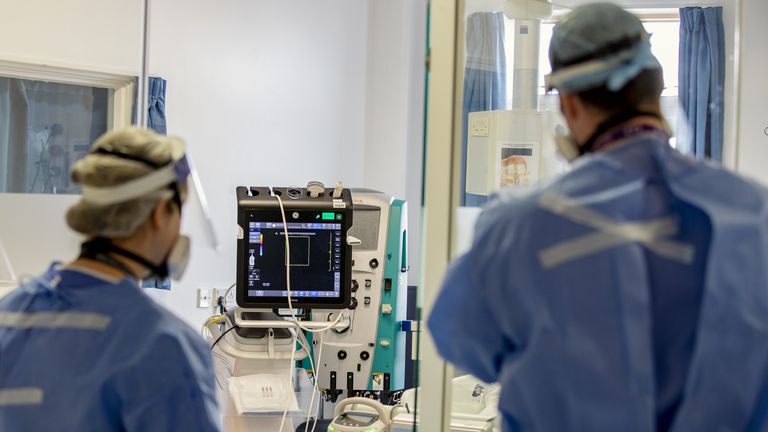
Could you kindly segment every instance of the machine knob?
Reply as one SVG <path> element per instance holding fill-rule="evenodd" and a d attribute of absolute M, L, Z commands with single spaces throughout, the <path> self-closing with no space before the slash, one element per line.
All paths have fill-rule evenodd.
<path fill-rule="evenodd" d="M 364 361 L 368 360 L 370 358 L 370 354 L 366 351 L 362 351 L 360 354 L 360 358 Z"/>
<path fill-rule="evenodd" d="M 374 258 L 370 260 L 369 265 L 372 269 L 376 269 L 379 265 L 378 259 Z"/>
<path fill-rule="evenodd" d="M 350 300 L 350 305 L 349 303 L 348 309 L 352 310 L 356 308 L 358 304 L 357 298 L 353 297 Z"/>
<path fill-rule="evenodd" d="M 338 359 L 343 360 L 347 358 L 347 352 L 343 350 L 340 350 L 337 354 Z"/>
<path fill-rule="evenodd" d="M 302 193 L 301 189 L 295 188 L 288 188 L 287 193 L 288 197 L 292 199 L 297 199 L 301 197 Z"/>
<path fill-rule="evenodd" d="M 351 290 L 352 292 L 356 292 L 357 291 L 359 287 L 359 283 L 355 280 L 353 278 L 351 286 Z"/>

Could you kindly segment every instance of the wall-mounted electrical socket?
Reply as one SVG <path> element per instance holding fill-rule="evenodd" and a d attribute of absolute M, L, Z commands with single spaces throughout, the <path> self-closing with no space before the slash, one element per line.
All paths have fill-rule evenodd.
<path fill-rule="evenodd" d="M 211 289 L 205 288 L 198 288 L 197 293 L 197 308 L 209 308 L 211 304 Z"/>
<path fill-rule="evenodd" d="M 472 118 L 470 126 L 470 132 L 471 136 L 476 136 L 485 137 L 489 136 L 489 119 L 486 117 L 482 117 L 478 118 Z"/>

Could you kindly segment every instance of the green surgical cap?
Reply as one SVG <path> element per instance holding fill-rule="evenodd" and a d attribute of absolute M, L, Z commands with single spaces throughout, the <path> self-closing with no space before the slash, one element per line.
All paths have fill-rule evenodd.
<path fill-rule="evenodd" d="M 651 52 L 649 36 L 639 19 L 615 4 L 607 3 L 596 3 L 582 6 L 576 8 L 555 25 L 550 45 L 549 57 L 553 73 L 547 76 L 547 89 L 555 88 L 567 92 L 577 92 L 604 85 L 610 90 L 617 91 L 644 70 L 662 68 Z"/>

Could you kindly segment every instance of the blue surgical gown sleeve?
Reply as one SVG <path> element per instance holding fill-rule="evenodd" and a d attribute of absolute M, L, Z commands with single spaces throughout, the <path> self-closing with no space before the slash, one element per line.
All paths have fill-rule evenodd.
<path fill-rule="evenodd" d="M 481 280 L 482 269 L 478 268 L 475 248 L 452 263 L 446 273 L 441 291 L 428 318 L 428 326 L 440 355 L 464 371 L 490 383 L 497 381 L 503 359 L 514 350 L 514 345 L 499 327 L 496 313 L 491 304 L 494 300 L 487 295 L 489 289 Z"/>
<path fill-rule="evenodd" d="M 210 354 L 204 342 L 191 331 L 181 335 L 171 333 L 156 335 L 153 341 L 137 354 L 137 360 L 133 366 L 122 372 L 116 377 L 113 390 L 118 393 L 115 399 L 119 401 L 123 426 L 125 431 L 218 431 L 220 421 L 216 399 L 215 382 Z"/>

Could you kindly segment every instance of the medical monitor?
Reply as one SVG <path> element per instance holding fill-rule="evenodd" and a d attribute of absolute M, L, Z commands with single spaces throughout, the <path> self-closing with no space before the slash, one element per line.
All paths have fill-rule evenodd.
<path fill-rule="evenodd" d="M 334 201 L 330 194 L 326 197 L 309 197 L 306 193 L 287 195 L 286 190 L 275 189 L 275 193 L 281 193 L 287 226 L 290 260 L 286 262 L 285 228 L 281 211 L 276 199 L 268 189 L 262 191 L 253 188 L 242 191 L 238 187 L 238 222 L 243 233 L 238 241 L 237 286 L 237 304 L 245 308 L 288 308 L 286 263 L 289 263 L 292 307 L 297 308 L 311 308 L 332 309 L 345 308 L 349 305 L 351 285 L 351 249 L 347 243 L 347 235 L 352 223 L 351 199 L 348 204 L 340 199 Z M 256 196 L 244 194 L 256 192 Z"/>

